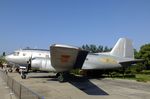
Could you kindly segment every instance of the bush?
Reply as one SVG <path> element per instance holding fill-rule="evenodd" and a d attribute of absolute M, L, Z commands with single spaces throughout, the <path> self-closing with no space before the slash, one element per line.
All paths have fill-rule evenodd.
<path fill-rule="evenodd" d="M 147 82 L 145 79 L 141 78 L 137 78 L 136 81 L 141 82 Z"/>
<path fill-rule="evenodd" d="M 80 75 L 80 69 L 75 69 L 71 70 L 71 73 L 75 74 Z"/>
<path fill-rule="evenodd" d="M 147 74 L 150 75 L 150 70 L 144 70 L 139 73 L 143 74 Z"/>

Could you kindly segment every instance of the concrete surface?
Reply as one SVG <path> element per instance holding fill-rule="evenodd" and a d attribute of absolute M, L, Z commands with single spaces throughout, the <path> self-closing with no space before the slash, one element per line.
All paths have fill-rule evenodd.
<path fill-rule="evenodd" d="M 44 96 L 44 99 L 87 99 L 150 99 L 150 83 L 144 83 L 138 82 L 131 80 L 105 79 L 89 79 L 81 77 L 74 77 L 73 75 L 73 79 L 68 82 L 64 83 L 59 83 L 55 77 L 55 74 L 49 73 L 31 73 L 29 74 L 27 79 L 21 79 L 18 73 L 9 73 L 9 75 L 25 86 L 34 91 L 42 96 Z"/>
<path fill-rule="evenodd" d="M 1 77 L 0 78 L 0 99 L 17 99 L 15 95 L 14 96 L 14 92 L 13 94 L 11 90 L 7 85 L 6 82 L 3 81 Z"/>

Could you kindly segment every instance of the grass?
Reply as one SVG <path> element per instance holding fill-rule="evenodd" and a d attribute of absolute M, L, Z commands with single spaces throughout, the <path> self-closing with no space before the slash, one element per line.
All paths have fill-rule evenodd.
<path fill-rule="evenodd" d="M 144 70 L 139 73 L 143 74 L 147 74 L 150 75 L 150 70 Z"/>
<path fill-rule="evenodd" d="M 142 82 L 146 82 L 150 81 L 150 75 L 144 74 L 136 74 L 136 78 L 134 78 L 138 81 Z"/>
<path fill-rule="evenodd" d="M 109 74 L 110 75 L 106 74 L 103 75 L 104 77 L 117 78 L 123 79 L 134 80 L 141 82 L 150 82 L 150 70 L 143 70 L 143 71 L 137 74 L 136 73 L 132 73 L 126 74 L 123 76 L 123 74 L 115 72 L 112 72 L 111 75 Z M 71 73 L 75 74 L 80 75 L 79 69 L 75 69 L 77 70 L 72 70 Z"/>
<path fill-rule="evenodd" d="M 141 82 L 150 82 L 150 75 L 146 74 L 137 74 L 133 75 L 129 76 L 131 75 L 125 75 L 124 77 L 122 76 L 113 76 L 113 78 L 118 78 L 122 79 L 135 80 Z"/>

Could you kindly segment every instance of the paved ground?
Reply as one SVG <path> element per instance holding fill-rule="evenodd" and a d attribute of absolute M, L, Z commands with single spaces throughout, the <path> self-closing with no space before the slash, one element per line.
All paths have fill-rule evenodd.
<path fill-rule="evenodd" d="M 11 92 L 11 88 L 10 90 L 9 88 L 5 82 L 3 81 L 1 77 L 0 78 L 0 99 L 17 99 L 15 95 Z"/>
<path fill-rule="evenodd" d="M 78 99 L 76 98 L 81 99 L 150 99 L 150 83 L 144 83 L 138 82 L 131 80 L 120 80 L 114 79 L 116 80 L 110 79 L 91 79 L 76 77 L 73 76 L 74 78 L 68 82 L 64 83 L 59 83 L 55 77 L 54 74 L 46 73 L 31 73 L 29 74 L 27 79 L 24 80 L 20 78 L 19 74 L 15 73 L 10 73 L 9 75 L 27 87 L 38 93 L 42 96 L 44 96 L 44 99 Z"/>

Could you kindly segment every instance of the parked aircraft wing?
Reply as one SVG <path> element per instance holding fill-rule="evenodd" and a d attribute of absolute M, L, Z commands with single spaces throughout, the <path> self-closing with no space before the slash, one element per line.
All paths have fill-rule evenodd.
<path fill-rule="evenodd" d="M 61 72 L 68 71 L 74 68 L 81 68 L 85 60 L 88 53 L 88 51 L 83 50 L 77 47 L 65 45 L 53 44 L 55 45 L 50 46 L 51 62 L 52 66 L 57 70 L 55 71 Z"/>

